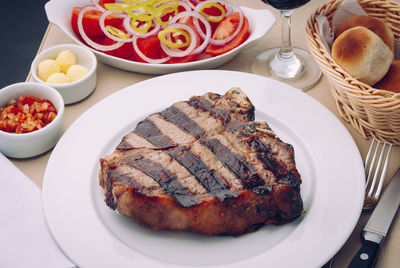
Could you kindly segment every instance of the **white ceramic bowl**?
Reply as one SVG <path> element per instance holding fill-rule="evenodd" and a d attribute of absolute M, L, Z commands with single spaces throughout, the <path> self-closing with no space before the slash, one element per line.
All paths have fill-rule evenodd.
<path fill-rule="evenodd" d="M 0 90 L 0 107 L 4 107 L 10 100 L 22 96 L 32 96 L 50 100 L 54 105 L 57 111 L 57 115 L 53 121 L 41 129 L 28 133 L 18 134 L 5 132 L 0 130 L 0 152 L 9 157 L 18 158 L 26 158 L 35 156 L 43 153 L 54 147 L 61 135 L 64 110 L 64 104 L 63 99 L 59 92 L 50 86 L 34 82 L 23 82 L 8 86 Z"/>
<path fill-rule="evenodd" d="M 96 74 L 97 64 L 97 60 L 93 52 L 86 48 L 85 47 L 73 44 L 61 44 L 46 49 L 39 54 L 34 60 L 31 65 L 31 73 L 34 81 L 48 85 L 58 90 L 62 96 L 65 104 L 71 104 L 79 101 L 90 95 L 96 87 L 97 78 Z M 77 64 L 81 65 L 87 68 L 89 72 L 85 77 L 77 81 L 65 84 L 53 84 L 47 83 L 39 78 L 37 75 L 37 66 L 40 61 L 47 59 L 55 59 L 59 53 L 64 50 L 69 50 L 77 57 Z"/>
<path fill-rule="evenodd" d="M 99 61 L 106 64 L 123 70 L 147 74 L 162 74 L 199 69 L 211 69 L 223 65 L 229 61 L 241 51 L 264 36 L 271 28 L 275 22 L 274 14 L 269 9 L 255 9 L 242 7 L 243 11 L 249 22 L 249 29 L 250 35 L 246 41 L 236 48 L 224 54 L 210 58 L 186 63 L 166 64 L 154 64 L 144 63 L 127 60 L 109 55 L 90 48 L 96 55 Z M 71 14 L 73 7 L 80 7 L 91 4 L 92 0 L 76 0 L 72 1 L 60 0 L 50 0 L 45 5 L 45 9 L 48 20 L 52 23 L 56 25 L 73 40 L 82 46 L 87 47 L 75 34 L 72 29 L 71 22 Z"/>

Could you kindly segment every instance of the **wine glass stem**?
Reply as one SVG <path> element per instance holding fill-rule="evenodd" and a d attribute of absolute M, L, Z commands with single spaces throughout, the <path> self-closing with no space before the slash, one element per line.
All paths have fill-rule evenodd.
<path fill-rule="evenodd" d="M 293 12 L 292 10 L 282 10 L 280 11 L 281 23 L 281 39 L 282 37 L 280 49 L 278 53 L 278 57 L 284 59 L 288 59 L 293 58 L 294 54 L 291 42 L 291 16 Z"/>

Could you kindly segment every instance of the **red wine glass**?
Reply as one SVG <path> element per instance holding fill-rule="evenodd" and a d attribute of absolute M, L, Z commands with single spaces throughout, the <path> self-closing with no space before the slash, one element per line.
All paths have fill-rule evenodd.
<path fill-rule="evenodd" d="M 252 65 L 252 72 L 261 75 L 275 79 L 291 85 L 304 91 L 309 89 L 317 83 L 321 77 L 322 72 L 310 53 L 308 51 L 298 48 L 293 47 L 291 41 L 291 17 L 294 9 L 299 7 L 309 2 L 311 0 L 261 0 L 276 9 L 280 10 L 281 26 L 281 30 L 282 38 L 280 47 L 269 49 L 258 55 Z"/>

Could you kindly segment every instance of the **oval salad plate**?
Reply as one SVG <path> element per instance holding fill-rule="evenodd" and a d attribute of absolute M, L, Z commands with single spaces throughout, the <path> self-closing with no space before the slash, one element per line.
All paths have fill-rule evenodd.
<path fill-rule="evenodd" d="M 68 1 L 62 0 L 51 0 L 45 4 L 45 10 L 49 21 L 56 25 L 78 44 L 90 48 L 101 62 L 114 67 L 128 71 L 150 74 L 164 74 L 174 72 L 197 69 L 205 69 L 214 68 L 224 64 L 230 60 L 235 56 L 243 49 L 253 42 L 261 38 L 268 32 L 275 22 L 275 18 L 271 11 L 264 9 L 260 10 L 242 7 L 244 14 L 249 20 L 249 30 L 250 34 L 247 40 L 235 49 L 221 55 L 206 59 L 186 63 L 164 64 L 154 64 L 131 61 L 116 57 L 100 52 L 89 47 L 80 41 L 73 31 L 70 21 L 73 7 L 81 7 L 90 4 L 89 0 Z"/>

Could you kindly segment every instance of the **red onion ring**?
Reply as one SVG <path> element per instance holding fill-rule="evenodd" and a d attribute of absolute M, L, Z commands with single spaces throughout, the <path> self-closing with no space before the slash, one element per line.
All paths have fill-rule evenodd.
<path fill-rule="evenodd" d="M 117 42 L 128 42 L 132 41 L 132 38 L 129 38 L 129 31 L 128 33 L 128 37 L 126 38 L 121 38 L 116 36 L 112 34 L 106 29 L 105 20 L 108 15 L 116 14 L 121 15 L 122 15 L 122 12 L 113 10 L 105 10 L 101 15 L 99 19 L 99 23 L 100 27 L 105 35 L 111 39 Z"/>
<path fill-rule="evenodd" d="M 184 0 L 182 1 L 178 1 L 179 6 L 180 6 L 184 7 L 186 11 L 190 11 L 195 9 L 195 6 L 188 0 Z"/>
<path fill-rule="evenodd" d="M 175 23 L 171 24 L 168 24 L 166 28 L 164 29 L 171 28 L 180 28 L 188 32 L 190 36 L 191 40 L 190 45 L 184 50 L 177 49 L 169 47 L 161 41 L 161 47 L 166 54 L 172 57 L 182 57 L 193 54 L 192 52 L 193 52 L 197 44 L 197 37 L 196 33 L 194 29 L 188 25 L 183 23 Z"/>
<path fill-rule="evenodd" d="M 102 12 L 104 12 L 106 9 L 99 4 L 98 1 L 99 0 L 91 0 L 91 3 L 95 6 Z"/>
<path fill-rule="evenodd" d="M 196 8 L 195 7 L 190 1 L 191 0 L 182 0 L 184 1 L 179 1 L 179 6 L 180 6 L 184 7 L 186 11 L 192 11 Z M 186 22 L 188 18 L 186 18 L 179 22 L 183 23 L 187 23 Z M 175 16 L 179 14 L 180 13 L 182 12 L 179 12 L 179 13 L 175 15 Z M 177 20 L 173 21 L 176 22 L 177 22 Z M 173 19 L 172 17 L 171 21 Z M 168 22 L 171 23 L 171 22 L 172 21 Z"/>
<path fill-rule="evenodd" d="M 100 9 L 95 6 L 85 6 L 79 11 L 77 22 L 78 30 L 83 40 L 90 46 L 97 50 L 102 51 L 107 51 L 114 50 L 120 47 L 125 43 L 123 42 L 117 42 L 111 45 L 107 46 L 96 43 L 89 38 L 84 31 L 82 22 L 84 13 L 85 13 L 90 10 L 97 10 L 101 11 Z"/>
<path fill-rule="evenodd" d="M 208 0 L 200 3 L 196 6 L 195 12 L 198 13 L 203 6 L 208 3 L 222 3 L 228 10 L 232 8 L 239 13 L 239 22 L 238 26 L 234 32 L 229 36 L 226 38 L 221 40 L 213 39 L 211 37 L 210 42 L 211 44 L 219 46 L 223 46 L 231 41 L 238 35 L 242 28 L 244 23 L 244 15 L 242 10 L 238 7 L 231 3 L 221 0 Z M 198 25 L 198 21 L 197 20 L 193 22 L 195 23 L 196 29 L 200 29 L 199 34 L 203 37 L 204 34 L 201 29 Z M 231 10 L 232 14 L 235 12 Z M 226 15 L 231 15 L 227 13 Z"/>
<path fill-rule="evenodd" d="M 211 39 L 212 30 L 210 24 L 203 16 L 196 12 L 192 11 L 186 11 L 179 13 L 172 18 L 170 22 L 170 23 L 174 23 L 183 17 L 190 17 L 198 18 L 194 20 L 194 24 L 198 33 L 202 37 L 203 41 L 201 45 L 195 49 L 193 51 L 191 54 L 197 54 L 203 51 L 209 43 Z M 205 35 L 202 30 L 197 19 L 201 20 L 205 26 L 206 30 L 206 31 Z"/>
<path fill-rule="evenodd" d="M 134 36 L 132 41 L 133 47 L 136 53 L 145 61 L 152 64 L 160 64 L 165 62 L 171 59 L 170 55 L 161 59 L 153 59 L 146 56 L 141 52 L 137 44 L 137 38 L 138 37 Z"/>

